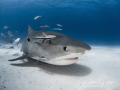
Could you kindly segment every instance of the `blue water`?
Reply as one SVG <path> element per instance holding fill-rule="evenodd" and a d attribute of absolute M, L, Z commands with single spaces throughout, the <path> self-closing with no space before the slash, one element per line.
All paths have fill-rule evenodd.
<path fill-rule="evenodd" d="M 61 24 L 64 26 L 62 31 L 56 31 L 77 39 L 78 39 L 89 44 L 98 45 L 119 45 L 120 43 L 120 0 L 0 0 L 0 34 L 1 32 L 7 35 L 7 31 L 12 31 L 14 36 L 13 38 L 17 38 L 19 37 L 23 39 L 27 34 L 27 29 L 28 25 L 31 25 L 36 31 L 39 26 L 44 25 L 49 25 L 52 28 L 47 29 L 43 29 L 45 30 L 49 30 L 54 31 L 50 29 L 55 28 L 57 23 Z M 34 20 L 34 16 L 42 15 L 42 17 L 36 20 Z M 9 28 L 7 29 L 3 29 L 4 26 L 9 26 Z M 18 30 L 18 33 L 14 32 Z M 4 38 L 1 35 L 0 38 Z"/>

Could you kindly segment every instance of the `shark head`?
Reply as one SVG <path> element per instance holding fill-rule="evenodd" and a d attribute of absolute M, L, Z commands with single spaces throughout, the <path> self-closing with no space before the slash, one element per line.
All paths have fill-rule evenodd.
<path fill-rule="evenodd" d="M 29 33 L 27 38 L 23 41 L 23 52 L 27 52 L 30 53 L 30 57 L 41 61 L 44 62 L 55 65 L 69 65 L 75 63 L 78 59 L 78 57 L 84 54 L 88 51 L 91 50 L 91 47 L 83 42 L 72 38 L 67 36 L 60 33 L 49 31 L 33 31 L 33 30 L 29 25 L 28 29 Z M 43 38 L 42 39 L 38 38 L 35 39 L 36 35 L 40 37 L 41 37 L 43 32 L 44 33 L 47 35 L 53 35 L 57 37 L 51 39 L 47 39 Z M 44 59 L 40 58 L 43 57 L 44 57 Z"/>

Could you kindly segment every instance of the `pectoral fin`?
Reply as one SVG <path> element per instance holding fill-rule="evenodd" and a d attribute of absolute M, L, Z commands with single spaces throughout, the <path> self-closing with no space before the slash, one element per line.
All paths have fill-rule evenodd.
<path fill-rule="evenodd" d="M 21 56 L 17 58 L 8 60 L 9 61 L 15 61 L 28 58 L 28 55 L 25 55 Z"/>

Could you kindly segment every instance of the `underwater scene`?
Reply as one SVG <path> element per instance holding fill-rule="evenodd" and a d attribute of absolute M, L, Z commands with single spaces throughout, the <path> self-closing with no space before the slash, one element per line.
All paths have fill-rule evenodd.
<path fill-rule="evenodd" d="M 120 90 L 120 36 L 120 0 L 0 0 L 0 90 Z"/>

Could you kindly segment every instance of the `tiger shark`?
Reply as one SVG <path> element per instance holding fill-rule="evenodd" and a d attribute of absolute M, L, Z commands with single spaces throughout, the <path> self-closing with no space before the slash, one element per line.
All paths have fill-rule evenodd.
<path fill-rule="evenodd" d="M 37 62 L 40 61 L 50 64 L 55 65 L 69 65 L 74 63 L 78 61 L 78 57 L 86 53 L 86 52 L 91 50 L 91 47 L 85 43 L 81 41 L 77 40 L 63 34 L 57 32 L 49 31 L 34 31 L 31 26 L 28 26 L 28 36 L 24 39 L 22 43 L 22 47 L 21 50 L 22 50 L 24 54 L 23 55 L 24 58 L 31 58 L 37 60 Z"/>

